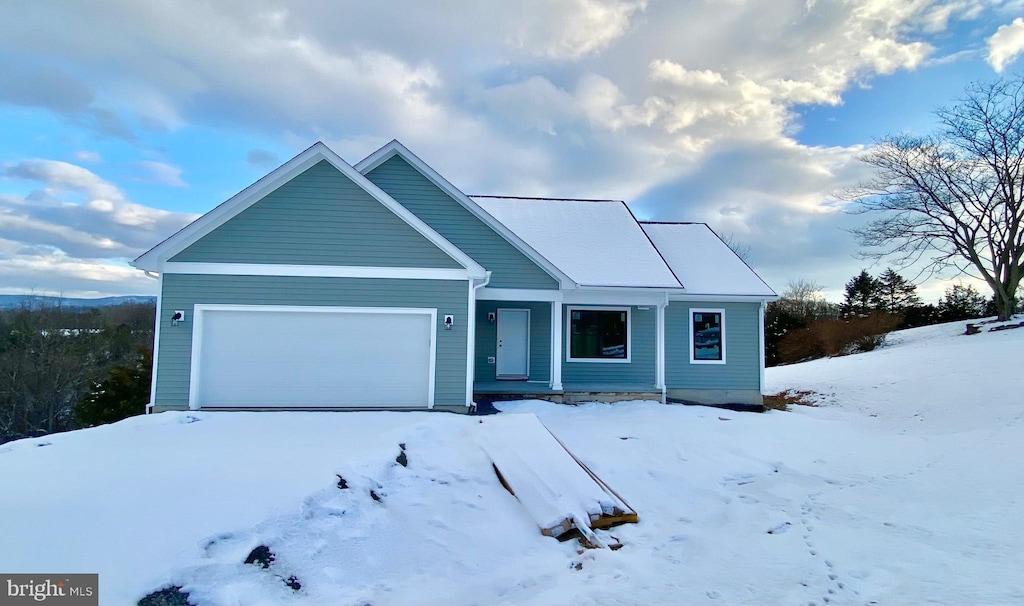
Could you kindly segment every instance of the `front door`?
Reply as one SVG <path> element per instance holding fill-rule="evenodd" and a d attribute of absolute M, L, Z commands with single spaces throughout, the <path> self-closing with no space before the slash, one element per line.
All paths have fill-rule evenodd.
<path fill-rule="evenodd" d="M 496 379 L 527 379 L 529 363 L 529 339 L 530 311 L 526 309 L 497 309 L 497 334 Z"/>

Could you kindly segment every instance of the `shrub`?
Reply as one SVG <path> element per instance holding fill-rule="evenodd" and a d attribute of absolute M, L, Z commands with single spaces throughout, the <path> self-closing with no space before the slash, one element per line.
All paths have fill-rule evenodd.
<path fill-rule="evenodd" d="M 79 426 L 92 426 L 114 422 L 143 413 L 150 396 L 152 363 L 152 355 L 149 349 L 141 349 L 136 362 L 130 366 L 116 366 L 112 368 L 108 377 L 101 382 L 93 383 L 89 391 L 74 408 L 74 419 Z"/>
<path fill-rule="evenodd" d="M 842 319 L 817 319 L 805 329 L 789 332 L 779 345 L 779 356 L 785 364 L 818 358 L 873 350 L 883 344 L 887 334 L 896 328 L 903 320 L 900 316 L 882 312 L 873 312 L 864 316 L 858 316 Z"/>

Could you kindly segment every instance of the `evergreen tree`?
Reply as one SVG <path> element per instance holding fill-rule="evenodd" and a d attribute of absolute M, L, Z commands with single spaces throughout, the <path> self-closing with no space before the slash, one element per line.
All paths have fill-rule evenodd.
<path fill-rule="evenodd" d="M 855 315 L 861 316 L 868 315 L 871 311 L 879 309 L 881 304 L 881 287 L 879 281 L 871 276 L 866 270 L 862 270 L 860 274 L 851 279 L 845 286 L 845 297 L 840 312 L 845 316 Z"/>
<path fill-rule="evenodd" d="M 938 311 L 940 321 L 949 322 L 983 317 L 986 312 L 987 301 L 977 291 L 972 285 L 954 284 L 945 291 L 944 297 L 939 300 Z"/>
<path fill-rule="evenodd" d="M 80 426 L 91 426 L 115 422 L 125 418 L 143 413 L 150 396 L 152 363 L 152 355 L 150 349 L 142 349 L 136 362 L 131 365 L 119 365 L 112 368 L 108 377 L 104 381 L 93 383 L 91 388 L 74 408 L 75 422 Z"/>
<path fill-rule="evenodd" d="M 901 315 L 905 314 L 908 308 L 921 306 L 921 301 L 916 292 L 916 286 L 901 276 L 889 267 L 877 280 L 878 291 L 877 296 L 877 309 L 890 313 Z"/>

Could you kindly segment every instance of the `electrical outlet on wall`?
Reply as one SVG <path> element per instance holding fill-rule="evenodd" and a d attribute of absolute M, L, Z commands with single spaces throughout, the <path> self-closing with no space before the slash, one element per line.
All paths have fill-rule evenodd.
<path fill-rule="evenodd" d="M 489 356 L 487 359 L 487 363 L 490 364 L 495 364 L 496 362 L 496 360 L 494 356 Z"/>

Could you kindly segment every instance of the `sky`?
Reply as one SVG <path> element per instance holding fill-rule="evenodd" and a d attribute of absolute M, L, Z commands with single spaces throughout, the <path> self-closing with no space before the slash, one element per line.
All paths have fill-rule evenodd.
<path fill-rule="evenodd" d="M 778 293 L 792 280 L 814 280 L 832 300 L 840 300 L 844 283 L 864 268 L 877 275 L 886 267 L 857 257 L 857 243 L 848 230 L 866 222 L 835 194 L 869 176 L 858 156 L 886 134 L 934 130 L 933 110 L 955 102 L 967 84 L 1024 72 L 1024 0 L 629 0 L 374 2 L 63 2 L 7 0 L 0 13 L 0 292 L 92 297 L 156 293 L 157 283 L 129 265 L 129 261 L 320 139 L 353 164 L 392 139 L 398 139 L 467 194 L 624 199 L 640 219 L 707 222 L 718 233 L 749 248 L 748 261 Z M 925 300 L 936 300 L 949 282 L 949 276 L 918 285 Z"/>

